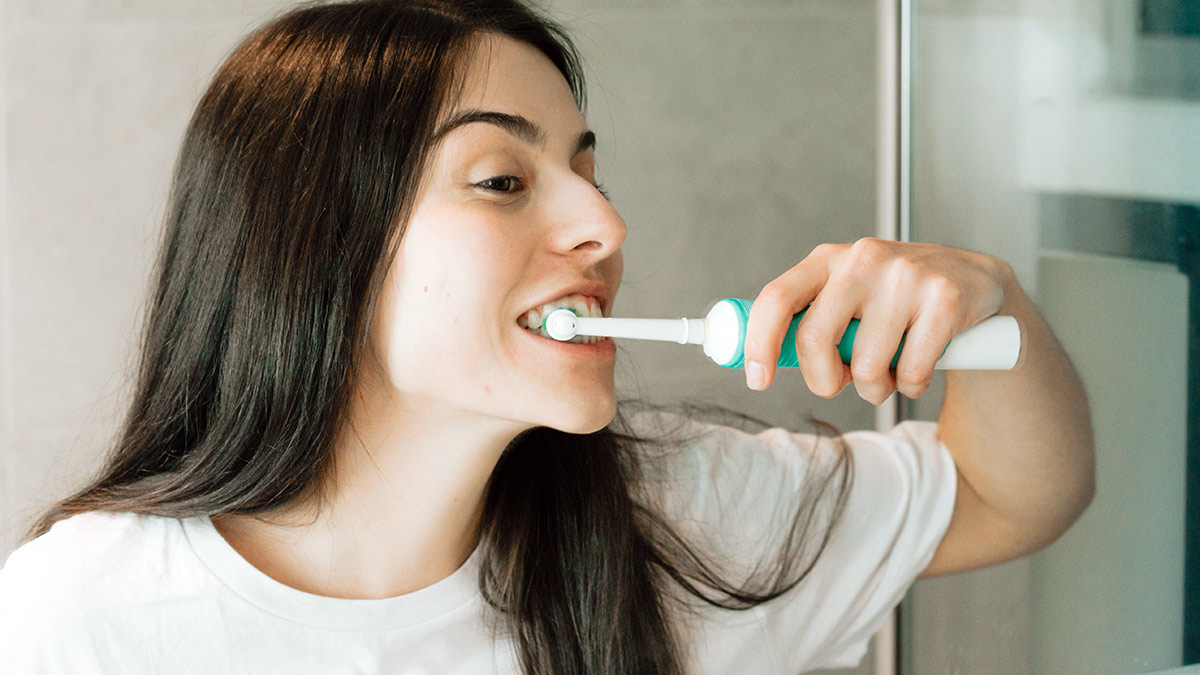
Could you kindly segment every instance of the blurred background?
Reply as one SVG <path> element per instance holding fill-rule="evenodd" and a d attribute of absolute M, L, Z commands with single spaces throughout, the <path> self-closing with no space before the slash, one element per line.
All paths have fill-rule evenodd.
<path fill-rule="evenodd" d="M 1200 661 L 1200 616 L 1194 552 L 1200 529 L 1198 465 L 1196 407 L 1197 325 L 1200 214 L 1200 1 L 1181 0 L 542 0 L 541 5 L 570 28 L 585 57 L 590 78 L 588 119 L 599 138 L 599 175 L 628 224 L 625 277 L 615 308 L 627 316 L 700 316 L 721 296 L 755 297 L 761 286 L 802 259 L 816 244 L 884 234 L 981 251 L 1008 260 L 1072 356 L 1088 388 L 1097 433 L 1098 493 L 1091 507 L 1065 537 L 1038 554 L 994 568 L 918 582 L 898 613 L 898 640 L 883 640 L 855 673 L 1148 673 Z M 259 0 L 0 0 L 0 561 L 37 510 L 63 495 L 96 466 L 120 420 L 172 164 L 192 108 L 221 59 L 248 30 L 296 3 Z M 766 394 L 747 391 L 742 374 L 715 367 L 699 352 L 670 344 L 624 344 L 618 367 L 620 393 L 665 402 L 689 400 L 739 408 L 780 426 L 806 431 L 810 414 L 845 431 L 888 423 L 851 388 L 829 401 L 809 394 L 799 373 L 782 373 Z M 936 420 L 941 400 L 941 379 L 921 400 L 898 402 L 902 416 Z"/>

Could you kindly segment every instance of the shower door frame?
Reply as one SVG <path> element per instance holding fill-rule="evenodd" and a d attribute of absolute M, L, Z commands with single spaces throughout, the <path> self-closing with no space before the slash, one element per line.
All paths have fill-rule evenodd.
<path fill-rule="evenodd" d="M 911 202 L 911 79 L 913 0 L 876 0 L 877 49 L 876 162 L 876 237 L 896 241 L 910 242 Z M 895 675 L 900 672 L 902 603 L 876 636 L 873 659 L 875 675 Z M 886 432 L 907 417 L 898 394 L 894 393 L 874 411 L 876 431 Z"/>

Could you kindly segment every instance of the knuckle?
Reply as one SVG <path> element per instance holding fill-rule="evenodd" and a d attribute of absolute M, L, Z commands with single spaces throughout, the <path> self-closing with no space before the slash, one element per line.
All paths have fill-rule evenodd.
<path fill-rule="evenodd" d="M 838 388 L 831 386 L 810 387 L 810 389 L 818 396 L 825 399 L 833 399 L 839 392 Z"/>
<path fill-rule="evenodd" d="M 944 277 L 937 277 L 930 281 L 931 289 L 930 297 L 932 305 L 939 310 L 946 311 L 959 307 L 963 300 L 963 291 L 957 284 Z"/>
<path fill-rule="evenodd" d="M 917 390 L 924 391 L 930 384 L 932 380 L 932 372 L 927 369 L 913 365 L 901 366 L 897 371 L 897 381 L 900 386 L 907 390 Z"/>
<path fill-rule="evenodd" d="M 756 303 L 760 302 L 773 303 L 781 302 L 784 298 L 786 294 L 786 290 L 776 279 L 766 284 L 759 293 Z"/>
<path fill-rule="evenodd" d="M 795 339 L 797 348 L 801 353 L 810 354 L 817 353 L 827 345 L 830 341 L 825 331 L 817 326 L 806 325 L 802 321 L 797 330 Z"/>
<path fill-rule="evenodd" d="M 883 380 L 889 363 L 874 355 L 864 355 L 854 359 L 851 367 L 851 371 L 856 381 L 873 382 L 877 382 Z"/>
<path fill-rule="evenodd" d="M 900 283 L 906 280 L 911 280 L 916 277 L 919 271 L 920 265 L 916 262 L 908 258 L 900 257 L 890 261 L 888 270 L 889 280 L 898 285 Z"/>
<path fill-rule="evenodd" d="M 856 241 L 851 248 L 857 261 L 868 264 L 880 262 L 887 254 L 887 244 L 884 240 L 873 237 L 865 237 Z"/>
<path fill-rule="evenodd" d="M 763 340 L 756 338 L 749 338 L 745 339 L 743 351 L 745 360 L 750 361 L 756 361 L 763 362 L 765 355 L 765 344 Z"/>
<path fill-rule="evenodd" d="M 919 383 L 924 382 L 930 379 L 930 374 L 927 369 L 915 364 L 899 365 L 897 372 L 897 377 L 899 381 L 911 383 Z"/>
<path fill-rule="evenodd" d="M 811 363 L 801 365 L 801 370 L 806 386 L 813 394 L 823 398 L 831 398 L 839 392 L 835 390 L 835 385 L 827 381 Z"/>
<path fill-rule="evenodd" d="M 840 248 L 838 245 L 830 243 L 821 243 L 814 247 L 810 253 L 810 256 L 821 257 L 827 257 L 835 253 Z"/>
<path fill-rule="evenodd" d="M 859 397 L 873 405 L 879 405 L 882 401 L 886 399 L 887 393 L 879 387 L 864 386 L 856 382 L 856 391 Z"/>

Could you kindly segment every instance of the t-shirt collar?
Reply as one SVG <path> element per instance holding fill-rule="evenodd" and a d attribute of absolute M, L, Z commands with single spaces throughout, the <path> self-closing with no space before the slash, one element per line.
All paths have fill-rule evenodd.
<path fill-rule="evenodd" d="M 298 590 L 273 579 L 249 563 L 219 533 L 208 515 L 178 520 L 191 548 L 209 570 L 234 593 L 258 608 L 294 622 L 315 627 L 339 630 L 395 630 L 419 624 L 449 613 L 480 599 L 478 587 L 478 569 L 481 547 L 477 547 L 465 563 L 449 576 L 427 587 L 399 596 L 380 599 L 354 599 L 327 597 Z"/>

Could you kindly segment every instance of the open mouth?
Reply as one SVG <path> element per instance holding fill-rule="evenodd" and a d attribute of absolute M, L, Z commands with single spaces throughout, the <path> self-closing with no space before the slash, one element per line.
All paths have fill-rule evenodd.
<path fill-rule="evenodd" d="M 574 312 L 579 317 L 603 317 L 600 301 L 594 297 L 575 294 L 567 296 L 528 310 L 517 319 L 517 323 L 524 329 L 541 337 L 553 340 L 543 326 L 544 317 L 558 309 L 566 308 Z M 611 338 L 592 336 L 577 336 L 567 342 L 582 344 L 592 344 Z"/>

